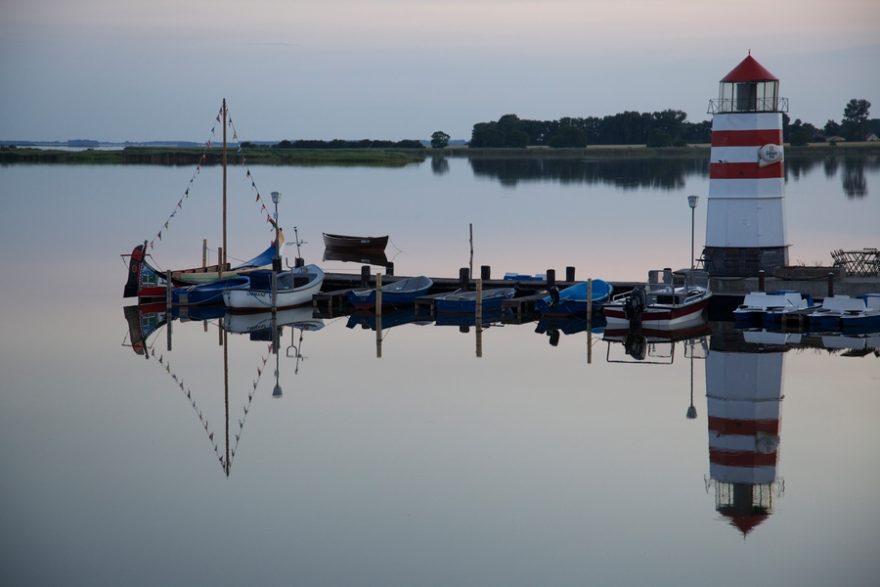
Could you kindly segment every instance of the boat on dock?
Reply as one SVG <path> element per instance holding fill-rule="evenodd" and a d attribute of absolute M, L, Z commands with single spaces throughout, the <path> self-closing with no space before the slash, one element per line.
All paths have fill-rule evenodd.
<path fill-rule="evenodd" d="M 880 293 L 872 293 L 864 295 L 865 309 L 844 313 L 841 317 L 841 327 L 844 332 L 871 332 L 880 333 Z"/>
<path fill-rule="evenodd" d="M 322 233 L 325 246 L 326 249 L 345 250 L 362 250 L 383 251 L 387 245 L 389 235 L 379 236 L 355 236 L 325 233 Z"/>
<path fill-rule="evenodd" d="M 413 304 L 417 298 L 427 294 L 433 285 L 433 280 L 425 275 L 397 280 L 381 287 L 383 305 L 396 305 Z M 349 303 L 357 308 L 373 308 L 376 304 L 376 288 L 371 288 L 349 290 L 346 294 L 346 298 Z"/>
<path fill-rule="evenodd" d="M 535 310 L 542 314 L 575 315 L 584 315 L 587 310 L 587 282 L 579 282 L 569 287 L 559 290 L 551 288 L 547 296 L 535 302 Z M 599 311 L 604 303 L 609 299 L 613 291 L 612 285 L 601 279 L 592 279 L 591 287 L 592 308 L 594 312 Z"/>
<path fill-rule="evenodd" d="M 195 285 L 173 288 L 172 293 L 172 305 L 179 306 L 189 306 L 222 304 L 224 291 L 236 289 L 247 289 L 250 285 L 250 278 L 246 276 L 234 276 L 199 285 Z"/>
<path fill-rule="evenodd" d="M 772 292 L 753 292 L 746 295 L 742 303 L 733 312 L 734 319 L 739 326 L 744 327 L 750 326 L 760 322 L 766 326 L 779 325 L 785 317 L 791 315 L 806 314 L 818 308 L 809 295 L 804 295 L 796 291 L 783 290 Z"/>
<path fill-rule="evenodd" d="M 638 324 L 646 328 L 661 330 L 681 328 L 705 321 L 705 311 L 713 294 L 709 288 L 709 277 L 707 272 L 699 270 L 685 270 L 675 273 L 667 269 L 649 271 L 648 280 L 644 285 L 638 286 L 631 291 L 616 295 L 603 306 L 608 329 L 628 328 L 633 324 Z M 676 278 L 682 279 L 680 285 L 676 283 Z"/>
<path fill-rule="evenodd" d="M 437 313 L 469 313 L 473 314 L 476 310 L 477 292 L 473 290 L 457 290 L 450 293 L 437 296 L 434 300 L 434 306 Z M 516 293 L 516 288 L 487 288 L 482 290 L 482 310 L 486 313 L 496 311 L 500 311 L 504 300 L 513 298 Z"/>
<path fill-rule="evenodd" d="M 247 289 L 227 290 L 223 293 L 224 304 L 232 312 L 246 312 L 263 311 L 274 308 L 283 309 L 311 303 L 314 294 L 320 291 L 324 278 L 324 273 L 317 265 L 307 265 L 276 273 L 276 290 L 273 294 L 272 279 L 273 271 L 263 270 L 252 273 L 250 277 L 250 285 Z"/>
<path fill-rule="evenodd" d="M 849 313 L 860 313 L 866 310 L 866 304 L 865 299 L 846 295 L 833 295 L 825 298 L 819 306 L 805 316 L 808 330 L 812 332 L 831 332 L 840 330 L 842 326 L 842 316 Z"/>

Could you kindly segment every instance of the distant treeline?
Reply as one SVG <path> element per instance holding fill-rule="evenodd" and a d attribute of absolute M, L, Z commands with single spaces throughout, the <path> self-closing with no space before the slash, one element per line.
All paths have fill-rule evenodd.
<path fill-rule="evenodd" d="M 276 149 L 306 149 L 310 150 L 325 149 L 425 149 L 424 144 L 418 140 L 404 140 L 398 141 L 365 139 L 361 140 L 347 140 L 335 139 L 330 141 L 318 140 L 298 140 L 294 141 L 283 140 L 269 148 Z M 255 148 L 254 143 L 242 142 L 242 148 Z"/>
<path fill-rule="evenodd" d="M 659 112 L 647 113 L 628 111 L 603 117 L 570 118 L 565 117 L 558 120 L 546 121 L 520 119 L 516 114 L 506 114 L 496 122 L 482 122 L 474 125 L 470 145 L 475 148 L 498 147 L 508 147 L 519 148 L 531 146 L 582 148 L 588 145 L 637 144 L 651 147 L 684 146 L 690 143 L 709 143 L 711 138 L 711 125 L 709 121 L 691 123 L 686 120 L 687 116 L 684 112 L 676 110 L 664 110 Z"/>

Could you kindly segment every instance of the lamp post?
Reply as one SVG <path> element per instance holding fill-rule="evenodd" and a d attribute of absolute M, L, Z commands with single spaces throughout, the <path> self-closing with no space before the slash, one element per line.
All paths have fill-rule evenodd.
<path fill-rule="evenodd" d="M 281 194 L 277 191 L 273 191 L 271 194 L 271 198 L 274 205 L 275 236 L 275 254 L 273 258 L 273 271 L 277 272 L 281 271 L 281 263 L 280 252 L 278 214 L 278 205 Z"/>
<path fill-rule="evenodd" d="M 691 207 L 692 215 L 691 240 L 691 269 L 694 269 L 695 264 L 694 263 L 695 259 L 694 242 L 695 213 L 695 209 L 697 205 L 699 197 L 696 195 L 688 195 L 688 202 L 690 209 Z M 273 200 L 274 198 L 274 192 L 273 194 Z"/>

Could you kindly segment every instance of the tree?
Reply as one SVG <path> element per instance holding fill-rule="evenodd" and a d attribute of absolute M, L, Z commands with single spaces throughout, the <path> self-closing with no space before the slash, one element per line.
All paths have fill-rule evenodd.
<path fill-rule="evenodd" d="M 823 128 L 824 134 L 826 138 L 841 135 L 841 128 L 840 124 L 833 120 L 829 119 L 826 123 Z"/>
<path fill-rule="evenodd" d="M 851 99 L 844 108 L 844 115 L 841 126 L 842 134 L 849 140 L 864 140 L 866 134 L 866 123 L 868 119 L 871 103 L 864 99 Z"/>
<path fill-rule="evenodd" d="M 438 130 L 434 132 L 431 136 L 431 144 L 432 148 L 437 149 L 442 149 L 448 146 L 449 140 L 451 136 L 446 133 Z"/>
<path fill-rule="evenodd" d="M 816 132 L 815 127 L 809 123 L 803 123 L 798 117 L 789 127 L 789 143 L 794 146 L 800 146 L 805 145 L 812 140 Z"/>

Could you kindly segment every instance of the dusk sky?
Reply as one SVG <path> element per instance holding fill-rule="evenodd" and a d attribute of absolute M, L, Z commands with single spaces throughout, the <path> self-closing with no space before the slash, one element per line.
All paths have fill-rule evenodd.
<path fill-rule="evenodd" d="M 725 3 L 696 0 L 263 0 L 241 1 L 211 0 L 0 0 L 0 140 L 207 140 L 222 97 L 227 97 L 240 140 L 321 139 L 426 139 L 437 129 L 466 140 L 475 122 L 495 120 L 506 112 L 533 119 L 602 116 L 627 110 L 652 111 L 671 108 L 685 111 L 691 121 L 705 120 L 708 100 L 716 95 L 718 81 L 749 52 L 781 80 L 781 94 L 790 100 L 790 115 L 821 126 L 829 119 L 839 120 L 850 97 L 872 101 L 871 117 L 880 117 L 880 3 L 876 0 L 741 0 Z"/>

